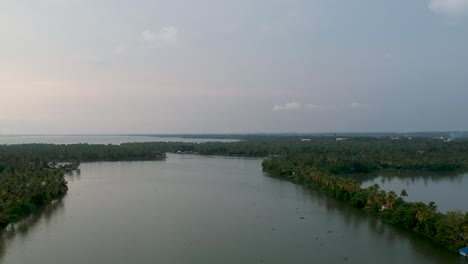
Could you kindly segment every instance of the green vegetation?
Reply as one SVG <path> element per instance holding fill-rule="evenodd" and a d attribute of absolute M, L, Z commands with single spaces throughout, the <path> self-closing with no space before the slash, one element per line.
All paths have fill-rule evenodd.
<path fill-rule="evenodd" d="M 374 214 L 384 221 L 414 232 L 450 249 L 456 249 L 466 245 L 468 241 L 468 214 L 459 211 L 440 213 L 434 203 L 408 202 L 404 200 L 408 193 L 385 192 L 377 185 L 362 189 L 357 181 L 350 175 L 374 172 L 380 170 L 418 170 L 442 172 L 463 169 L 468 169 L 468 141 L 456 141 L 448 142 L 427 138 L 407 139 L 358 137 L 336 142 L 335 137 L 308 137 L 306 141 L 301 140 L 300 136 L 289 136 L 269 135 L 267 136 L 241 136 L 241 141 L 225 143 L 217 142 L 200 143 L 164 142 L 132 143 L 117 145 L 91 145 L 85 144 L 63 145 L 39 144 L 11 145 L 0 145 L 0 226 L 4 226 L 30 212 L 36 207 L 65 194 L 67 190 L 63 169 L 50 168 L 49 162 L 69 162 L 76 165 L 80 162 L 138 160 L 163 160 L 166 152 L 193 153 L 204 155 L 215 155 L 257 157 L 268 157 L 263 163 L 264 170 L 278 176 L 313 188 L 317 188 L 351 205 Z"/>
<path fill-rule="evenodd" d="M 166 158 L 164 153 L 159 151 L 153 146 L 141 144 L 123 144 L 119 146 L 113 145 L 90 145 L 86 144 L 66 145 L 26 144 L 24 145 L 0 145 L 0 227 L 4 227 L 9 223 L 17 220 L 30 213 L 37 207 L 51 200 L 59 197 L 65 194 L 68 188 L 64 176 L 64 170 L 59 168 L 50 168 L 49 163 L 66 161 L 76 165 L 79 161 L 106 161 L 129 160 L 157 160 Z"/>
<path fill-rule="evenodd" d="M 21 217 L 32 212 L 33 209 L 54 198 L 58 198 L 67 191 L 66 183 L 62 171 L 42 168 L 30 169 L 19 169 L 8 169 L 2 172 L 0 176 L 0 226 L 4 227 L 9 223 L 17 220 Z"/>
<path fill-rule="evenodd" d="M 344 178 L 344 174 L 361 173 L 366 173 L 381 169 L 444 171 L 458 169 L 466 169 L 468 158 L 468 142 L 451 143 L 425 140 L 415 140 L 395 141 L 372 139 L 352 139 L 345 141 L 320 146 L 314 145 L 315 151 L 297 152 L 267 159 L 262 164 L 264 170 L 273 174 L 304 185 L 311 188 L 317 188 L 336 198 L 356 207 L 367 211 L 375 215 L 384 221 L 418 234 L 438 244 L 455 251 L 468 244 L 468 212 L 454 211 L 443 213 L 438 212 L 435 203 L 408 202 L 403 199 L 408 195 L 405 190 L 399 195 L 393 191 L 385 192 L 376 184 L 367 188 L 360 188 L 360 184 L 348 175 Z"/>

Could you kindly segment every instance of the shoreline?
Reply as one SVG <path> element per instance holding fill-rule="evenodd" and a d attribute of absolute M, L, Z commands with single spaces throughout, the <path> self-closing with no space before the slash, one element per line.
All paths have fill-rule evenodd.
<path fill-rule="evenodd" d="M 367 200 L 364 204 L 354 205 L 348 196 L 346 198 L 346 192 L 350 195 L 356 195 L 360 192 L 365 192 L 370 189 L 374 188 L 373 191 L 382 194 L 395 193 L 391 191 L 388 192 L 381 190 L 374 185 L 366 188 L 345 186 L 345 182 L 352 183 L 354 180 L 343 177 L 332 175 L 322 172 L 309 170 L 308 173 L 296 173 L 285 176 L 277 174 L 272 170 L 265 167 L 265 162 L 269 161 L 267 158 L 262 164 L 263 171 L 268 173 L 274 177 L 292 182 L 303 186 L 307 188 L 317 190 L 348 205 L 362 210 L 372 215 L 382 221 L 398 228 L 413 236 L 417 237 L 430 242 L 434 245 L 454 253 L 458 253 L 460 248 L 468 245 L 467 241 L 465 245 L 457 244 L 450 244 L 435 240 L 433 236 L 424 233 L 420 231 L 403 226 L 400 223 L 393 221 L 391 216 L 395 214 L 398 209 L 397 206 L 401 207 L 410 205 L 416 205 L 421 206 L 426 204 L 419 202 L 410 202 L 406 201 L 401 197 L 395 197 L 395 204 L 392 208 L 388 208 L 383 201 L 374 201 L 374 204 L 369 204 Z M 343 188 L 350 188 L 347 190 L 342 189 L 338 192 L 330 182 L 331 178 L 335 181 L 343 183 Z M 446 213 L 441 213 L 434 209 L 433 216 L 440 218 L 450 213 L 457 212 L 463 213 L 460 211 L 450 211 Z M 418 220 L 417 222 L 422 225 L 423 221 Z M 419 170 L 411 170 L 416 173 Z M 467 216 L 468 212 L 464 212 Z M 323 181 L 320 179 L 326 179 Z"/>

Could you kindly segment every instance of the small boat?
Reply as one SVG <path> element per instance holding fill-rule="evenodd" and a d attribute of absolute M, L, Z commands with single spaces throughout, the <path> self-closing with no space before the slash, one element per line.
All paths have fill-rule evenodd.
<path fill-rule="evenodd" d="M 468 247 L 464 247 L 466 248 L 461 248 L 459 251 L 462 256 L 468 257 Z"/>

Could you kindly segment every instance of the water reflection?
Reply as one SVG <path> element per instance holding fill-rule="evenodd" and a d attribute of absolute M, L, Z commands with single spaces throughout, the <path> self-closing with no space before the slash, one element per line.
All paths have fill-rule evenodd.
<path fill-rule="evenodd" d="M 345 175 L 345 177 L 350 177 L 355 179 L 361 182 L 371 181 L 379 178 L 382 183 L 390 182 L 395 179 L 397 179 L 409 183 L 413 183 L 421 180 L 426 183 L 434 183 L 450 181 L 451 182 L 461 182 L 463 178 L 468 173 L 463 171 L 441 172 L 436 172 L 414 171 L 403 171 L 389 170 L 387 171 L 381 171 L 373 173 L 361 174 Z"/>
<path fill-rule="evenodd" d="M 64 197 L 57 199 L 50 202 L 50 203 L 39 209 L 34 211 L 31 215 L 25 218 L 18 222 L 9 224 L 6 228 L 0 231 L 0 263 L 1 263 L 8 248 L 11 243 L 16 240 L 27 240 L 30 232 L 32 232 L 39 227 L 44 224 L 48 225 L 53 218 L 58 214 L 62 213 L 65 209 L 64 204 Z"/>
<path fill-rule="evenodd" d="M 399 194 L 402 190 L 406 190 L 408 194 L 407 201 L 422 201 L 428 203 L 433 201 L 437 204 L 439 211 L 444 212 L 451 210 L 455 210 L 459 209 L 463 211 L 468 211 L 468 204 L 465 202 L 468 198 L 468 192 L 466 192 L 468 185 L 468 173 L 459 171 L 453 172 L 426 172 L 385 171 L 367 175 L 353 175 L 349 176 L 361 181 L 361 187 L 365 188 L 374 184 L 379 184 L 382 189 L 388 191 L 392 190 Z"/>
<path fill-rule="evenodd" d="M 26 241 L 30 239 L 29 235 L 44 226 L 48 226 L 54 218 L 64 213 L 65 209 L 65 201 L 66 195 L 52 201 L 40 208 L 32 212 L 32 214 L 18 222 L 12 223 L 2 230 L 0 230 L 0 264 L 2 262 L 9 246 L 15 241 Z M 68 182 L 79 180 L 81 176 L 81 170 L 65 171 L 65 177 Z"/>
<path fill-rule="evenodd" d="M 81 170 L 79 167 L 78 169 L 70 171 L 66 171 L 65 173 L 65 177 L 67 181 L 74 181 L 76 179 L 80 179 L 81 177 Z"/>
<path fill-rule="evenodd" d="M 354 243 L 358 244 L 367 235 L 369 240 L 376 246 L 383 241 L 385 248 L 390 252 L 398 252 L 404 249 L 411 253 L 400 253 L 405 254 L 410 258 L 407 263 L 413 263 L 410 259 L 415 259 L 414 263 L 425 263 L 467 263 L 464 258 L 460 257 L 456 254 L 439 247 L 431 242 L 410 232 L 401 229 L 384 222 L 370 214 L 360 209 L 355 208 L 325 194 L 318 190 L 308 189 L 297 184 L 296 191 L 301 194 L 301 199 L 308 199 L 315 207 L 324 208 L 328 221 L 332 222 L 338 219 L 345 219 L 338 222 L 345 227 L 340 230 L 331 229 L 326 231 L 328 236 L 337 236 L 341 239 L 349 239 L 349 235 L 354 236 L 361 233 L 363 237 L 355 237 Z M 265 173 L 263 175 L 277 180 L 284 181 L 284 184 L 288 184 L 288 181 L 283 180 Z M 318 236 L 316 239 L 327 242 L 327 238 Z M 379 263 L 388 263 L 380 259 Z M 369 253 L 369 257 L 373 257 L 373 254 Z"/>
<path fill-rule="evenodd" d="M 0 246 L 1 262 L 10 263 L 210 263 L 316 263 L 377 263 L 383 264 L 404 263 L 459 263 L 461 258 L 378 220 L 365 212 L 347 205 L 318 191 L 305 188 L 299 185 L 269 177 L 262 177 L 260 161 L 236 159 L 219 159 L 212 157 L 170 155 L 166 162 L 126 162 L 84 163 L 82 169 L 66 176 L 70 187 L 65 206 L 61 200 L 59 205 L 52 204 L 44 209 L 40 216 L 26 224 L 23 232 L 18 224 L 2 233 Z M 52 247 L 55 254 L 49 254 Z"/>

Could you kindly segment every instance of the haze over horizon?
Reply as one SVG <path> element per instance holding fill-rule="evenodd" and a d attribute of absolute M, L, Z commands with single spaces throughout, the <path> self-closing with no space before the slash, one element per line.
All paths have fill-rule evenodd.
<path fill-rule="evenodd" d="M 191 1 L 171 0 L 131 2 L 127 1 L 53 0 L 31 1 L 0 0 L 0 134 L 151 134 L 292 132 L 461 131 L 468 131 L 468 103 L 468 0 L 375 1 L 283 0 Z"/>

